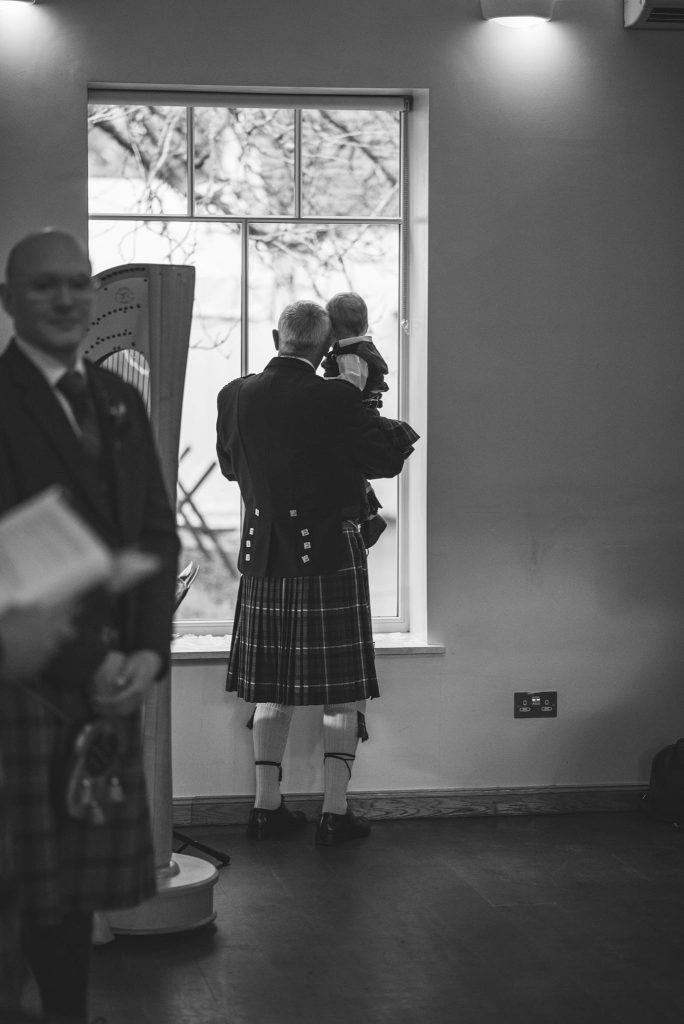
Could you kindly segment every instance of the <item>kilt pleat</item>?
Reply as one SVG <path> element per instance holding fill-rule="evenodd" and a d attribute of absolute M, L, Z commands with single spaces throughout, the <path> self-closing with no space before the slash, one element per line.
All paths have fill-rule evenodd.
<path fill-rule="evenodd" d="M 280 578 L 243 576 L 240 582 L 228 669 L 226 688 L 250 702 L 274 702 L 292 705 L 345 703 L 379 696 L 373 642 L 366 552 L 357 528 L 350 522 L 343 525 L 346 561 L 337 572 L 325 575 Z"/>

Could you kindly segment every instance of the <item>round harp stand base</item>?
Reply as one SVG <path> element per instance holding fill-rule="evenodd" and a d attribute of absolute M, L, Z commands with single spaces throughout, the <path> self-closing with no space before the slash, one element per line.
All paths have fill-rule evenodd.
<path fill-rule="evenodd" d="M 217 915 L 213 907 L 213 888 L 218 878 L 218 871 L 213 865 L 202 859 L 175 853 L 169 866 L 178 870 L 160 873 L 157 895 L 134 908 L 118 911 L 109 911 L 105 914 L 107 925 L 113 934 L 160 934 L 192 930 L 212 922 Z"/>

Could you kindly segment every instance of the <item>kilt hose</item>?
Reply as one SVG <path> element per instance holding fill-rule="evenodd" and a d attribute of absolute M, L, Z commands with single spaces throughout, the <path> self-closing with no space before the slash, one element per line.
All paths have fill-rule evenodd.
<path fill-rule="evenodd" d="M 20 854 L 12 865 L 20 913 L 29 915 L 33 924 L 41 926 L 60 924 L 64 913 L 125 908 L 136 905 L 156 893 L 154 857 L 143 768 L 140 715 L 122 719 L 124 739 L 119 776 L 125 797 L 124 803 L 114 806 L 104 825 L 69 819 L 64 806 L 64 787 L 67 758 L 77 725 L 70 726 L 28 692 L 6 683 L 0 687 L 0 744 L 5 775 L 5 805 L 10 833 Z M 88 719 L 83 697 L 76 691 L 42 691 L 45 696 L 78 724 Z"/>
<path fill-rule="evenodd" d="M 348 703 L 379 696 L 372 629 L 366 551 L 357 526 L 348 520 L 342 526 L 345 543 L 345 559 L 342 568 L 332 574 L 281 578 L 245 576 L 240 581 L 228 668 L 226 688 L 249 702 L 270 702 L 296 706 Z"/>

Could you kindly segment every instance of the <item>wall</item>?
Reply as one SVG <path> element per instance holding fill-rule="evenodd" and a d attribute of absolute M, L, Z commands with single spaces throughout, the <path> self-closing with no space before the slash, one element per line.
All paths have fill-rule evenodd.
<path fill-rule="evenodd" d="M 559 0 L 556 20 L 533 34 L 518 34 L 481 22 L 477 2 L 389 0 L 304 3 L 204 0 L 50 0 L 22 11 L 30 39 L 0 11 L 0 122 L 3 140 L 0 257 L 24 231 L 52 222 L 84 234 L 86 211 L 86 83 L 429 90 L 429 198 L 427 567 L 428 628 L 431 638 L 446 645 L 445 656 L 380 658 L 382 697 L 370 710 L 371 741 L 361 752 L 353 786 L 362 790 L 629 783 L 645 779 L 653 750 L 684 730 L 684 584 L 683 261 L 684 253 L 682 167 L 684 152 L 682 33 L 623 31 L 621 0 Z M 251 785 L 249 734 L 240 725 L 245 710 L 223 692 L 221 664 L 178 664 L 174 670 L 175 772 L 177 794 L 247 793 Z M 313 710 L 294 726 L 302 747 L 290 763 L 285 788 L 305 793 L 321 785 Z M 514 689 L 558 689 L 559 719 L 540 723 L 513 721 Z M 418 330 L 410 344 L 425 347 L 428 337 Z"/>

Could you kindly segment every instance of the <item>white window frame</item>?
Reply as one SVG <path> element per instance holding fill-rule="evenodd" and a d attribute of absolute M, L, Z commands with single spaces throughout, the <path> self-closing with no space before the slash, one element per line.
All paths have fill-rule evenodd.
<path fill-rule="evenodd" d="M 231 92 L 183 89 L 126 88 L 109 84 L 93 84 L 88 91 L 88 104 L 145 105 L 180 105 L 188 108 L 188 149 L 192 147 L 192 106 L 260 107 L 271 106 L 296 109 L 384 109 L 401 111 L 401 189 L 399 217 L 372 219 L 376 222 L 400 225 L 398 415 L 412 423 L 422 437 L 399 479 L 397 501 L 397 616 L 373 616 L 373 629 L 378 634 L 411 634 L 424 639 L 427 635 L 426 604 L 426 530 L 425 507 L 427 413 L 426 409 L 427 185 L 427 91 L 393 91 L 375 94 L 350 90 L 343 93 L 304 91 L 254 90 Z M 230 632 L 231 620 L 195 620 L 178 618 L 173 628 L 176 635 L 223 635 Z M 246 227 L 252 220 L 300 223 L 341 223 L 368 222 L 368 218 L 338 217 L 222 217 L 218 220 L 241 223 L 246 238 Z M 188 162 L 188 206 L 186 215 L 145 215 L 144 220 L 208 220 L 193 213 L 192 160 Z M 89 214 L 89 220 L 139 220 L 141 215 Z M 247 317 L 242 316 L 241 341 L 243 365 L 246 352 Z M 299 208 L 299 174 L 296 175 L 296 212 Z"/>

